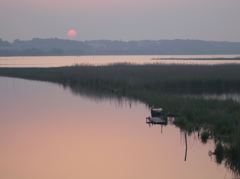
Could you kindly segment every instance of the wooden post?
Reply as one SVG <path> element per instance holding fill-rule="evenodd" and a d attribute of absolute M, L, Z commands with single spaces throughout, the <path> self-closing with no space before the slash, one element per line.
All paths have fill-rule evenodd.
<path fill-rule="evenodd" d="M 187 141 L 187 134 L 188 133 L 184 132 L 185 142 L 185 154 L 184 161 L 188 160 L 187 159 L 187 152 L 188 148 Z"/>

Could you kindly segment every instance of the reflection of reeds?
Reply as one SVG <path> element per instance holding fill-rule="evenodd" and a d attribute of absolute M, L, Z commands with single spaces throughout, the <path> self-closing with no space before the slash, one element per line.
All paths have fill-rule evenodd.
<path fill-rule="evenodd" d="M 131 98 L 140 100 L 151 106 L 160 106 L 164 108 L 167 113 L 176 115 L 175 124 L 187 133 L 197 131 L 201 131 L 201 137 L 203 142 L 207 141 L 209 137 L 213 138 L 217 144 L 224 144 L 223 149 L 215 153 L 219 160 L 224 160 L 227 166 L 239 175 L 240 168 L 239 164 L 240 160 L 240 104 L 230 100 L 223 101 L 212 99 L 206 100 L 199 98 L 192 98 L 186 94 L 213 93 L 240 92 L 240 65 L 197 66 L 157 65 L 120 65 L 102 66 L 97 67 L 91 66 L 82 66 L 55 68 L 0 68 L 0 75 L 47 81 L 55 82 L 71 88 L 74 92 L 78 92 L 83 87 L 87 94 L 88 89 L 92 93 L 101 94 L 131 97 Z M 216 148 L 221 149 L 216 144 Z"/>

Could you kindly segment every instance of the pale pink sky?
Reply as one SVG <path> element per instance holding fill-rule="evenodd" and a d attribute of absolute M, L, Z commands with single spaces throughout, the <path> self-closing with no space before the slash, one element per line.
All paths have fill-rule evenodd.
<path fill-rule="evenodd" d="M 102 39 L 132 40 L 147 39 L 173 39 L 177 38 L 192 39 L 240 41 L 240 25 L 239 21 L 240 13 L 239 9 L 240 5 L 240 0 L 145 0 L 88 0 L 86 1 L 72 0 L 1 0 L 0 7 L 0 25 L 1 23 L 0 38 L 7 40 L 13 40 L 17 38 L 22 39 L 30 39 L 34 37 L 46 38 L 51 37 L 67 38 L 66 34 L 69 28 L 75 28 L 78 33 L 77 39 L 81 40 Z"/>

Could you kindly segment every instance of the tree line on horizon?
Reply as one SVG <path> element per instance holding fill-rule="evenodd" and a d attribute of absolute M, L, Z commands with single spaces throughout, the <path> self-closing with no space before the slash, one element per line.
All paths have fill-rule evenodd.
<path fill-rule="evenodd" d="M 31 40 L 16 40 L 12 42 L 5 41 L 0 38 L 0 56 L 38 56 L 57 55 L 61 56 L 68 55 L 175 55 L 218 54 L 240 54 L 240 42 L 220 42 L 214 41 L 192 40 L 183 40 L 179 39 L 173 40 L 147 40 L 131 41 L 109 40 L 96 40 L 82 41 L 62 39 L 56 38 L 46 39 L 34 38 Z"/>

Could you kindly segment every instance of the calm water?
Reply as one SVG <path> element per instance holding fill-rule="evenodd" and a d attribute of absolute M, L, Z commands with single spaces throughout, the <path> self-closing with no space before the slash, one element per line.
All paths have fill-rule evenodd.
<path fill-rule="evenodd" d="M 222 165 L 217 165 L 212 157 L 207 156 L 209 151 L 214 149 L 214 143 L 211 141 L 204 145 L 200 143 L 197 136 L 188 136 L 188 145 L 187 162 L 184 161 L 185 147 L 184 137 L 180 130 L 172 125 L 164 127 L 156 126 L 149 127 L 145 122 L 145 117 L 149 115 L 149 109 L 145 104 L 135 101 L 131 101 L 126 99 L 108 98 L 95 98 L 92 96 L 74 94 L 69 89 L 65 89 L 56 84 L 0 77 L 0 159 L 0 179 L 76 179 L 82 178 L 87 179 L 157 179 L 161 178 L 172 179 L 180 178 L 185 179 L 227 179 L 232 178 L 231 173 Z"/>
<path fill-rule="evenodd" d="M 79 65 L 87 64 L 90 65 L 104 65 L 116 63 L 121 63 L 144 64 L 180 64 L 205 65 L 226 64 L 240 64 L 240 60 L 233 60 L 229 59 L 225 60 L 214 60 L 214 58 L 235 58 L 240 56 L 240 55 L 190 55 L 186 56 L 182 55 L 176 55 L 170 56 L 162 55 L 160 56 L 77 56 L 57 57 L 59 56 L 51 57 L 0 57 L 0 67 L 53 67 Z M 207 59 L 212 58 L 212 60 L 195 60 L 200 58 L 201 59 Z M 156 58 L 158 60 L 152 60 Z"/>

